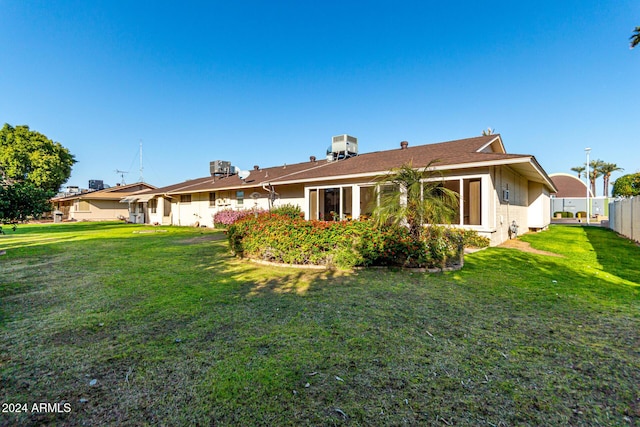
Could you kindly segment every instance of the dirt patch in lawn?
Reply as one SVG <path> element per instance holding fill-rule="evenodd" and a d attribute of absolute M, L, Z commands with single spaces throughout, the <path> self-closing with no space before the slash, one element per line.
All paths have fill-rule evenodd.
<path fill-rule="evenodd" d="M 531 247 L 530 243 L 517 239 L 513 239 L 505 241 L 499 247 L 515 249 L 525 252 L 543 255 L 558 257 L 564 257 L 564 256 L 556 253 L 540 250 Z"/>

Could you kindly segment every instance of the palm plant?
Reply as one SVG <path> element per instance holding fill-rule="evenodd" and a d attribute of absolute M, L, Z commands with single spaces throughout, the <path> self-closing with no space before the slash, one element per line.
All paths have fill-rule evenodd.
<path fill-rule="evenodd" d="M 604 183 L 603 194 L 605 197 L 609 197 L 609 183 L 612 172 L 621 171 L 625 169 L 619 167 L 613 163 L 604 163 L 600 166 L 600 170 L 602 174 Z"/>
<path fill-rule="evenodd" d="M 422 226 L 426 224 L 449 224 L 457 211 L 459 194 L 447 188 L 442 185 L 443 181 L 437 177 L 443 175 L 436 173 L 431 162 L 423 169 L 414 169 L 411 162 L 393 170 L 386 176 L 380 179 L 376 188 L 376 192 L 379 202 L 373 212 L 374 220 L 379 224 L 400 224 L 408 227 L 410 234 L 414 239 L 418 239 L 421 234 Z"/>
<path fill-rule="evenodd" d="M 634 30 L 632 35 L 630 38 L 630 47 L 631 49 L 635 48 L 639 43 L 640 45 L 640 26 L 636 26 Z"/>
<path fill-rule="evenodd" d="M 591 189 L 592 197 L 596 197 L 596 179 L 603 175 L 601 168 L 605 164 L 602 160 L 598 159 L 596 160 L 592 160 L 589 164 L 590 168 L 589 169 L 589 178 Z"/>
<path fill-rule="evenodd" d="M 582 173 L 584 173 L 586 169 L 585 166 L 576 166 L 578 167 L 574 167 L 570 169 L 578 174 L 578 178 L 581 179 Z"/>

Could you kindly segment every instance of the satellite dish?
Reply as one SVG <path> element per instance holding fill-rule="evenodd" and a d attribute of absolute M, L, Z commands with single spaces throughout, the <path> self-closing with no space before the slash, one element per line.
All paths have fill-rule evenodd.
<path fill-rule="evenodd" d="M 240 179 L 244 181 L 250 174 L 250 171 L 246 170 L 240 170 L 238 174 L 240 178 Z"/>

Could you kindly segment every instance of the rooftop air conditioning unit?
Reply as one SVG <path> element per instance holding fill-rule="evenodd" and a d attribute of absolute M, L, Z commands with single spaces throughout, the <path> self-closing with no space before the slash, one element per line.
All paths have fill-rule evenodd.
<path fill-rule="evenodd" d="M 232 163 L 228 161 L 217 160 L 210 162 L 210 172 L 211 176 L 220 175 L 228 175 L 233 173 L 231 164 Z"/>
<path fill-rule="evenodd" d="M 344 134 L 342 135 L 334 136 L 332 139 L 332 143 L 327 152 L 327 160 L 330 161 L 342 159 L 358 155 L 358 143 L 357 138 Z"/>

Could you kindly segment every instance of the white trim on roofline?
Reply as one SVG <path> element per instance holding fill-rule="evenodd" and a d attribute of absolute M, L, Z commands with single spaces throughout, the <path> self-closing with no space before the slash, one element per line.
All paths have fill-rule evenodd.
<path fill-rule="evenodd" d="M 497 140 L 499 141 L 501 150 L 503 150 L 498 154 L 506 154 L 506 150 L 502 141 L 499 135 L 496 135 L 496 137 L 485 144 L 478 149 L 477 152 L 481 152 L 487 147 L 491 145 Z"/>

